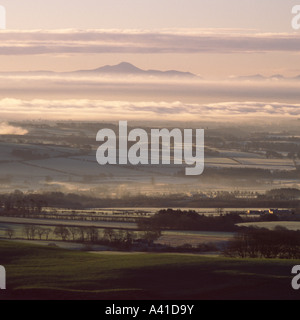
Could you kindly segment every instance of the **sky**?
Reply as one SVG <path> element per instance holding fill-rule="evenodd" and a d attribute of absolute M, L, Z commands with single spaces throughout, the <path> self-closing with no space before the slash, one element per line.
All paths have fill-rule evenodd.
<path fill-rule="evenodd" d="M 299 42 L 300 32 L 296 32 L 291 28 L 292 8 L 298 2 L 294 0 L 194 0 L 92 0 L 67 0 L 63 1 L 51 0 L 2 0 L 1 5 L 5 6 L 7 13 L 7 31 L 15 30 L 14 34 L 2 40 L 12 43 L 18 38 L 17 32 L 32 31 L 31 35 L 22 35 L 26 46 L 34 40 L 42 30 L 101 30 L 108 35 L 105 40 L 101 39 L 103 47 L 92 50 L 64 50 L 60 44 L 60 50 L 54 50 L 18 53 L 14 50 L 0 50 L 0 71 L 21 70 L 44 70 L 67 71 L 90 68 L 127 61 L 146 69 L 175 69 L 192 72 L 211 78 L 234 75 L 245 75 L 252 73 L 296 75 L 300 73 L 299 58 L 299 51 L 284 42 L 270 48 L 261 47 L 252 40 L 247 50 L 234 50 L 248 44 L 238 42 L 245 34 L 251 36 L 263 33 L 269 35 L 262 42 L 267 42 L 281 34 L 287 34 L 295 37 L 294 42 Z M 172 40 L 177 43 L 176 49 L 171 44 L 164 50 L 123 50 L 104 48 L 113 42 L 126 43 L 126 38 L 120 39 L 115 33 L 120 33 L 132 35 L 133 31 L 140 34 L 137 44 L 140 48 L 149 46 L 150 34 L 160 36 L 160 41 L 151 43 L 152 47 L 162 48 L 163 39 L 161 32 L 173 32 L 180 29 L 183 35 Z M 201 35 L 209 30 L 214 37 L 219 35 L 226 36 L 225 42 L 233 35 L 240 36 L 236 40 L 236 46 L 230 51 L 222 46 L 223 42 L 218 38 L 206 43 L 200 41 L 197 48 L 184 47 L 193 42 L 189 37 L 191 32 Z M 92 42 L 86 42 L 91 33 L 87 32 L 81 38 L 82 46 L 91 46 Z M 205 45 L 208 50 L 199 50 Z M 20 38 L 16 45 L 20 47 Z"/>
<path fill-rule="evenodd" d="M 57 0 L 2 0 L 1 4 L 6 7 L 8 16 L 8 29 L 46 29 L 69 28 L 92 29 L 115 28 L 128 29 L 187 28 L 233 28 L 256 29 L 269 32 L 290 32 L 290 24 L 291 8 L 298 2 L 294 0 L 188 0 L 139 0 L 67 0 L 63 1 Z"/>
<path fill-rule="evenodd" d="M 1 117 L 5 120 L 39 118 L 46 117 L 51 118 L 96 119 L 94 113 L 100 118 L 141 117 L 156 119 L 168 116 L 174 120 L 183 119 L 190 120 L 217 115 L 222 118 L 253 116 L 299 117 L 300 82 L 287 79 L 300 76 L 300 32 L 292 28 L 292 9 L 300 0 L 124 0 L 42 0 L 0 0 L 0 4 L 6 8 L 7 29 L 0 31 L 0 94 Z M 113 65 L 125 61 L 143 69 L 176 70 L 197 74 L 199 78 L 187 81 L 111 78 L 80 78 L 55 75 L 6 75 L 1 72 L 47 70 L 59 72 L 93 69 L 106 65 Z M 260 81 L 255 78 L 241 81 L 239 77 L 262 74 L 267 79 Z"/>

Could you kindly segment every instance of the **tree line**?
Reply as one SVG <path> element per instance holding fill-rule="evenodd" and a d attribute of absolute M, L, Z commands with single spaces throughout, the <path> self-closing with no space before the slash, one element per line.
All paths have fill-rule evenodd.
<path fill-rule="evenodd" d="M 269 258 L 290 259 L 300 259 L 300 231 L 292 231 L 278 225 L 274 230 L 263 229 L 246 229 L 237 233 L 235 236 L 223 250 L 223 254 L 228 257 L 245 258 L 264 258 L 271 259 Z"/>
<path fill-rule="evenodd" d="M 115 247 L 119 249 L 130 249 L 135 241 L 138 242 L 143 242 L 150 245 L 161 236 L 161 231 L 156 231 L 146 230 L 138 232 L 133 232 L 128 230 L 112 229 L 102 229 L 101 231 L 95 227 L 82 227 L 84 226 L 75 227 L 57 226 L 53 228 L 49 228 L 36 225 L 27 224 L 23 226 L 22 233 L 26 240 L 57 240 L 81 243 L 105 245 Z M 16 234 L 14 229 L 10 227 L 5 229 L 5 236 L 10 239 L 15 238 Z"/>
<path fill-rule="evenodd" d="M 180 230 L 203 231 L 235 231 L 239 228 L 235 225 L 244 221 L 239 214 L 225 214 L 217 216 L 213 216 L 199 215 L 196 211 L 192 210 L 185 211 L 179 210 L 168 209 L 166 210 L 161 210 L 153 216 L 151 218 L 138 221 L 138 228 L 146 230 Z"/>
<path fill-rule="evenodd" d="M 28 213 L 41 213 L 45 207 L 77 209 L 91 208 L 138 207 L 167 207 L 224 208 L 260 208 L 274 207 L 279 208 L 295 208 L 300 207 L 300 189 L 279 189 L 263 194 L 249 192 L 230 192 L 200 193 L 189 196 L 184 193 L 174 194 L 168 194 L 159 196 L 143 195 L 129 195 L 119 198 L 114 198 L 107 196 L 101 196 L 97 197 L 86 194 L 67 193 L 57 192 L 33 193 L 24 193 L 18 190 L 7 194 L 0 194 L 0 206 L 3 210 L 0 214 L 25 216 Z"/>

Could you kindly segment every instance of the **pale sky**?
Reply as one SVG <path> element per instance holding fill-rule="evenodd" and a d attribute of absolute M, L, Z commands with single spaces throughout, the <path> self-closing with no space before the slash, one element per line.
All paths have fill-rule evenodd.
<path fill-rule="evenodd" d="M 299 48 L 292 47 L 284 42 L 268 48 L 260 47 L 265 40 L 259 44 L 245 41 L 239 44 L 244 34 L 273 33 L 272 39 L 277 37 L 276 33 L 283 33 L 299 37 L 288 42 L 300 42 L 300 32 L 296 32 L 291 28 L 292 8 L 295 4 L 295 0 L 132 0 L 42 0 L 1 0 L 1 5 L 5 6 L 7 13 L 7 31 L 17 30 L 15 34 L 9 37 L 1 38 L 0 55 L 0 71 L 46 70 L 63 71 L 94 68 L 108 64 L 116 64 L 122 61 L 127 61 L 145 69 L 159 69 L 164 70 L 173 69 L 192 72 L 208 78 L 223 77 L 261 73 L 265 75 L 280 74 L 294 76 L 300 74 L 299 57 Z M 85 44 L 85 39 L 80 37 L 81 45 L 79 49 L 71 51 L 64 48 L 62 42 L 54 48 L 42 51 L 16 52 L 16 48 L 31 46 L 35 40 L 35 47 L 49 48 L 49 41 L 46 36 L 47 45 L 43 44 L 44 38 L 37 40 L 34 34 L 22 36 L 21 41 L 16 33 L 31 30 L 54 30 L 52 29 L 107 30 L 108 35 L 105 39 L 101 38 L 101 47 L 96 48 L 83 52 L 82 48 L 90 46 L 91 42 Z M 146 35 L 144 44 L 141 40 L 145 32 L 157 34 L 156 40 L 151 40 L 151 49 L 142 51 L 129 47 L 123 50 L 117 50 L 119 38 L 115 35 L 116 31 L 132 36 L 132 30 L 141 33 L 139 40 L 140 48 L 148 47 L 150 34 Z M 162 45 L 161 30 L 185 29 L 186 35 L 172 39 L 172 45 L 164 50 L 154 50 Z M 226 30 L 226 46 L 224 49 L 222 39 L 213 39 L 214 43 L 207 43 L 203 36 L 203 30 L 211 29 L 210 35 L 222 33 Z M 197 47 L 184 50 L 187 41 L 191 44 L 193 40 L 188 39 L 190 33 L 198 29 L 202 38 Z M 228 46 L 228 39 L 232 34 L 239 34 L 235 47 L 232 43 Z M 125 37 L 118 47 L 123 48 Z M 249 48 L 249 53 L 246 49 L 240 52 L 242 47 Z M 160 36 L 160 43 L 155 42 Z M 7 48 L 14 44 L 14 49 Z M 75 44 L 68 43 L 69 48 Z M 111 41 L 115 42 L 111 49 Z M 174 48 L 175 40 L 178 45 Z"/>
<path fill-rule="evenodd" d="M 1 4 L 7 8 L 8 28 L 13 29 L 41 29 L 76 28 L 91 29 L 113 28 L 142 29 L 173 28 L 231 28 L 256 29 L 269 32 L 290 32 L 291 9 L 297 2 L 293 0 L 176 0 L 63 0 L 1 0 Z"/>

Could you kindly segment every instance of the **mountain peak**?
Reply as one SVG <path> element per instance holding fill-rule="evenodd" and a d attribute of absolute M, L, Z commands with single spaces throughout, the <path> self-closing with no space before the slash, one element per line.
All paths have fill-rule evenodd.
<path fill-rule="evenodd" d="M 191 73 L 187 72 L 182 72 L 174 70 L 165 71 L 153 70 L 143 70 L 128 62 L 122 62 L 116 65 L 107 65 L 96 69 L 88 70 L 83 70 L 77 71 L 75 72 L 84 73 L 92 73 L 113 74 L 121 74 L 133 75 L 166 76 L 174 76 L 195 77 L 195 75 Z"/>
<path fill-rule="evenodd" d="M 138 68 L 132 64 L 128 62 L 122 62 L 118 64 L 117 63 L 116 67 L 128 67 L 133 68 L 131 67 L 136 68 Z"/>
<path fill-rule="evenodd" d="M 127 62 L 122 62 L 116 65 L 107 65 L 90 71 L 105 73 L 142 73 L 143 71 L 132 64 Z"/>

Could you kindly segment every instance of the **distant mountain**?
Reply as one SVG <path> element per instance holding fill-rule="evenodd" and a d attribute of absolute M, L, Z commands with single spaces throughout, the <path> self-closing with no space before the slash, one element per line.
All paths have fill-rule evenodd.
<path fill-rule="evenodd" d="M 88 74 L 116 74 L 139 75 L 160 76 L 183 77 L 196 77 L 196 75 L 189 72 L 182 72 L 174 70 L 163 71 L 155 70 L 144 70 L 137 67 L 127 62 L 122 62 L 122 63 L 115 65 L 107 65 L 96 69 L 88 70 L 80 70 L 72 72 L 73 73 Z"/>
<path fill-rule="evenodd" d="M 83 70 L 79 70 L 68 72 L 58 72 L 42 70 L 32 71 L 8 72 L 1 72 L 0 70 L 0 75 L 8 75 L 15 76 L 13 75 L 25 76 L 29 75 L 30 76 L 69 76 L 76 75 L 80 76 L 103 75 L 128 75 L 157 77 L 178 78 L 187 78 L 204 79 L 199 76 L 195 74 L 189 72 L 185 72 L 174 70 L 169 70 L 165 71 L 157 70 L 149 69 L 151 70 L 145 70 L 141 69 L 130 63 L 126 62 L 122 62 L 116 65 L 107 65 L 94 69 Z M 280 74 L 276 74 L 269 76 L 265 76 L 261 74 L 256 74 L 252 75 L 244 76 L 239 76 L 231 77 L 230 80 L 247 81 L 266 81 L 270 80 L 277 81 L 300 81 L 300 75 L 293 77 L 286 77 Z"/>
<path fill-rule="evenodd" d="M 30 71 L 8 72 L 1 72 L 0 70 L 0 75 L 11 75 L 11 76 L 15 75 L 24 76 L 28 75 L 37 76 L 46 76 L 65 75 L 63 76 L 72 75 L 86 75 L 84 76 L 93 75 L 133 75 L 152 76 L 161 77 L 159 76 L 170 77 L 196 77 L 201 78 L 189 72 L 184 72 L 173 70 L 164 71 L 154 70 L 144 70 L 137 67 L 127 62 L 123 62 L 116 65 L 108 65 L 100 67 L 95 69 L 85 70 L 79 70 L 68 72 L 57 72 L 40 70 L 36 71 Z"/>
<path fill-rule="evenodd" d="M 140 69 L 135 66 L 131 64 L 126 62 L 123 62 L 117 65 L 107 65 L 96 69 L 88 70 L 79 70 L 74 72 L 79 73 L 103 73 L 110 74 L 121 73 L 136 74 L 140 74 L 145 72 L 144 70 Z"/>

